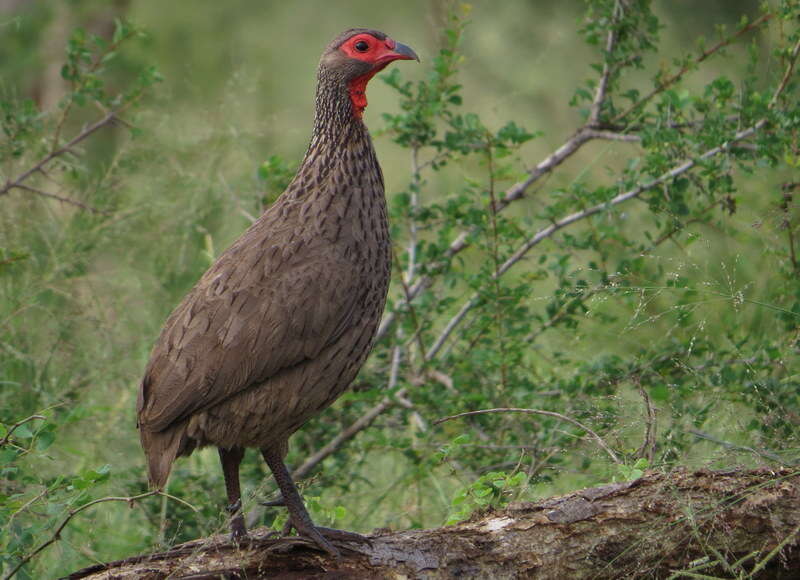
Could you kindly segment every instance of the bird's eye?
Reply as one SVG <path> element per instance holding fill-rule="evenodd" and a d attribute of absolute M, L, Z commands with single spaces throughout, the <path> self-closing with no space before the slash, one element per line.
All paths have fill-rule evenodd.
<path fill-rule="evenodd" d="M 356 42 L 354 46 L 357 51 L 362 52 L 366 52 L 369 48 L 369 44 L 365 41 L 363 40 L 359 40 L 361 41 Z"/>

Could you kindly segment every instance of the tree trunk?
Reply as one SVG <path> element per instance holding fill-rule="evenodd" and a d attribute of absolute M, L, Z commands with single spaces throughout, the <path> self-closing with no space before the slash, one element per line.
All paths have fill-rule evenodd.
<path fill-rule="evenodd" d="M 781 469 L 750 471 L 714 471 L 650 473 L 635 481 L 604 485 L 533 503 L 514 503 L 503 509 L 474 515 L 468 522 L 437 529 L 372 534 L 371 545 L 337 544 L 342 552 L 341 562 L 315 550 L 301 539 L 268 539 L 266 530 L 254 530 L 249 541 L 237 547 L 221 536 L 189 542 L 164 553 L 145 555 L 77 571 L 68 578 L 194 578 L 492 578 L 581 579 L 725 577 L 772 578 L 800 578 L 800 470 Z"/>

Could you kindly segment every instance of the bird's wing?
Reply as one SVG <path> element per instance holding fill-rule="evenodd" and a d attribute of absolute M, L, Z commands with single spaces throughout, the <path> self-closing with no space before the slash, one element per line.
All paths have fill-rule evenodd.
<path fill-rule="evenodd" d="M 138 419 L 140 427 L 153 431 L 159 431 L 199 410 L 213 405 L 253 385 L 263 382 L 280 370 L 313 358 L 351 326 L 356 306 L 363 292 L 353 265 L 349 260 L 315 251 L 313 244 L 298 249 L 296 242 L 263 238 L 253 245 L 259 236 L 248 231 L 209 270 L 169 318 L 154 348 L 139 392 Z"/>

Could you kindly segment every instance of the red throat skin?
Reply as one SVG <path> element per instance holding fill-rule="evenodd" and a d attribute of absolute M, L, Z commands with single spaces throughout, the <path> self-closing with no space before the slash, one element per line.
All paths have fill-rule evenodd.
<path fill-rule="evenodd" d="M 388 62 L 383 65 L 372 70 L 368 73 L 352 80 L 349 85 L 349 93 L 353 106 L 353 113 L 355 117 L 361 119 L 368 103 L 367 102 L 366 90 L 367 84 L 371 78 L 390 63 Z"/>

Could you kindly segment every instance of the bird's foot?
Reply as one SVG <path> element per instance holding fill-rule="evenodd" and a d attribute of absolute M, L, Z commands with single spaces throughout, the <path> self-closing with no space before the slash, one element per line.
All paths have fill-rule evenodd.
<path fill-rule="evenodd" d="M 230 524 L 231 532 L 231 540 L 235 543 L 239 543 L 243 540 L 248 538 L 247 532 L 243 515 L 241 512 L 241 501 L 236 502 L 225 507 L 225 511 L 231 514 Z"/>
<path fill-rule="evenodd" d="M 304 527 L 298 530 L 290 520 L 284 527 L 281 535 L 288 540 L 292 530 L 295 529 L 300 538 L 316 546 L 339 560 L 341 557 L 339 550 L 333 546 L 331 542 L 339 542 L 372 545 L 370 538 L 354 532 L 317 526 Z"/>
<path fill-rule="evenodd" d="M 238 544 L 249 538 L 248 534 L 245 527 L 243 518 L 238 517 L 231 520 L 231 541 Z"/>
<path fill-rule="evenodd" d="M 354 532 L 318 526 L 312 526 L 317 532 L 327 540 L 372 545 L 370 538 Z M 285 507 L 286 505 L 282 497 L 259 503 L 267 507 Z M 293 529 L 297 529 L 290 518 L 285 524 L 282 530 L 281 535 L 285 537 L 289 536 Z M 299 530 L 299 534 L 303 535 Z"/>
<path fill-rule="evenodd" d="M 332 556 L 338 560 L 341 559 L 341 554 L 338 549 L 331 544 L 322 533 L 320 528 L 313 525 L 313 523 L 300 521 L 301 522 L 292 522 L 291 527 L 294 527 L 298 534 L 302 537 L 314 543 L 318 548 Z"/>

